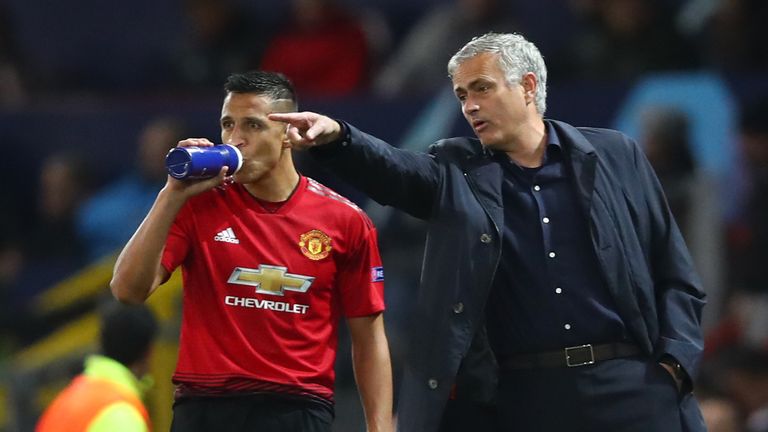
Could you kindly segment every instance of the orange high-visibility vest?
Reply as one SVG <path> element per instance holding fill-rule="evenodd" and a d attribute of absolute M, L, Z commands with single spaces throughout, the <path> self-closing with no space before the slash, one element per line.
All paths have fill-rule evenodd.
<path fill-rule="evenodd" d="M 126 402 L 135 408 L 143 417 L 148 429 L 151 429 L 148 413 L 141 401 L 134 395 L 117 385 L 107 380 L 80 375 L 74 379 L 70 385 L 60 393 L 43 415 L 37 425 L 36 432 L 83 432 L 87 430 L 91 422 L 105 409 L 118 402 Z"/>

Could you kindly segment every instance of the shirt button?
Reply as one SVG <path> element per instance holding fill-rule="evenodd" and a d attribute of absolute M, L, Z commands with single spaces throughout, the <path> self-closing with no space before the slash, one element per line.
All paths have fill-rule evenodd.
<path fill-rule="evenodd" d="M 436 379 L 432 378 L 430 379 L 429 379 L 427 384 L 429 388 L 433 390 L 437 389 L 438 385 L 438 381 Z"/>
<path fill-rule="evenodd" d="M 490 243 L 492 239 L 490 235 L 486 233 L 483 233 L 480 237 L 480 241 L 483 243 Z"/>
<path fill-rule="evenodd" d="M 548 224 L 550 221 L 551 220 L 547 217 L 545 217 L 542 219 L 543 223 Z"/>
<path fill-rule="evenodd" d="M 561 294 L 562 292 L 562 288 L 558 287 L 555 290 L 555 291 L 557 294 Z"/>
<path fill-rule="evenodd" d="M 463 302 L 459 302 L 455 304 L 454 303 L 453 309 L 454 313 L 459 314 L 461 314 L 464 310 L 464 306 Z"/>
<path fill-rule="evenodd" d="M 555 258 L 556 257 L 556 253 L 554 252 L 549 252 L 548 256 L 551 258 Z"/>
<path fill-rule="evenodd" d="M 344 147 L 348 146 L 349 144 L 349 142 L 345 140 L 346 141 L 342 141 L 341 145 Z"/>
<path fill-rule="evenodd" d="M 540 189 L 541 189 L 539 185 L 534 185 L 533 189 L 536 191 L 540 191 Z"/>
<path fill-rule="evenodd" d="M 569 324 L 565 324 L 564 327 L 566 330 L 570 330 L 571 329 L 571 325 Z"/>

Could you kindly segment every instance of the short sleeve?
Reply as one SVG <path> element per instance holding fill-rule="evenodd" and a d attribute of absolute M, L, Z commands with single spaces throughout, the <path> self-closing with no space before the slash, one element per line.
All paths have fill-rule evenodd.
<path fill-rule="evenodd" d="M 342 313 L 347 317 L 359 317 L 374 314 L 385 310 L 384 295 L 384 272 L 378 248 L 376 229 L 368 225 L 359 240 L 357 247 L 349 251 L 338 271 L 339 289 L 341 296 Z"/>
<path fill-rule="evenodd" d="M 170 275 L 186 259 L 190 246 L 190 236 L 192 221 L 192 212 L 188 201 L 182 208 L 176 217 L 171 227 L 166 241 L 161 260 L 161 264 Z"/>

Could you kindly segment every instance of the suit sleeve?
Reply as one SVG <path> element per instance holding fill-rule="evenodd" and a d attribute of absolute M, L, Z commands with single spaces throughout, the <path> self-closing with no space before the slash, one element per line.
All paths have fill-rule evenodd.
<path fill-rule="evenodd" d="M 329 168 L 347 182 L 364 192 L 380 204 L 393 206 L 421 219 L 429 219 L 439 183 L 439 166 L 431 154 L 421 153 L 398 149 L 377 138 L 367 134 L 346 123 L 340 122 L 343 128 L 342 137 L 339 141 L 322 146 L 313 148 L 311 152 Z"/>
<path fill-rule="evenodd" d="M 651 247 L 649 252 L 651 273 L 655 288 L 660 330 L 660 339 L 656 344 L 656 358 L 659 359 L 665 355 L 671 355 L 680 363 L 690 378 L 696 376 L 703 349 L 703 336 L 701 326 L 702 309 L 705 303 L 705 294 L 682 235 L 672 215 L 660 184 L 649 162 L 637 144 L 633 142 L 634 159 L 636 168 L 646 200 L 646 204 L 650 217 Z"/>

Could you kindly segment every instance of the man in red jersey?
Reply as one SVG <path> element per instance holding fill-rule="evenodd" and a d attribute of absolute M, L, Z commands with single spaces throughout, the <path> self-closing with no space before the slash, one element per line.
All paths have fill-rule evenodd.
<path fill-rule="evenodd" d="M 329 431 L 333 416 L 334 365 L 339 317 L 346 316 L 352 340 L 353 364 L 369 431 L 392 431 L 392 379 L 388 347 L 383 324 L 383 275 L 374 226 L 359 208 L 331 190 L 295 171 L 285 125 L 267 119 L 269 113 L 297 111 L 296 98 L 291 84 L 283 75 L 265 72 L 251 72 L 229 76 L 221 117 L 221 141 L 236 146 L 243 155 L 243 167 L 231 178 L 225 178 L 225 167 L 216 178 L 183 182 L 169 177 L 148 215 L 119 256 L 111 284 L 112 293 L 123 302 L 141 303 L 181 265 L 184 279 L 183 314 L 178 365 L 173 379 L 177 386 L 172 431 Z M 178 146 L 212 146 L 207 139 L 186 139 Z"/>

